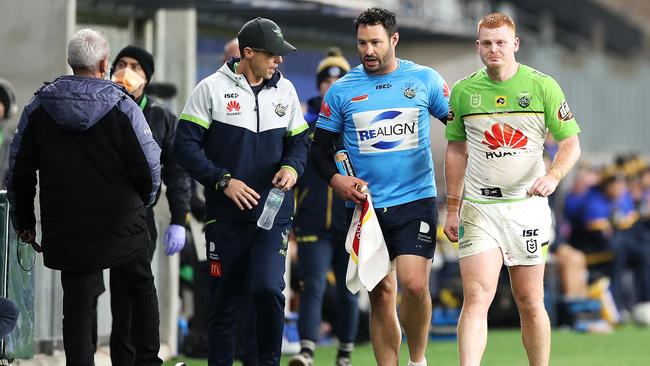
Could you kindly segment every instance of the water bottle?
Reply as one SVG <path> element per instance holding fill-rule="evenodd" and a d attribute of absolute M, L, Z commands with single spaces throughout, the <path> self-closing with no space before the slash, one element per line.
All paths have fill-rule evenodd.
<path fill-rule="evenodd" d="M 283 202 L 285 192 L 277 188 L 273 188 L 269 193 L 264 205 L 263 211 L 257 222 L 257 226 L 263 229 L 268 230 L 272 228 L 274 221 L 275 217 L 281 206 Z"/>

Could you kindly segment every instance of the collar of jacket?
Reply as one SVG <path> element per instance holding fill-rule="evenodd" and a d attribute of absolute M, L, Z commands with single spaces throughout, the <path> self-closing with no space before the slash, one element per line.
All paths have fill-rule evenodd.
<path fill-rule="evenodd" d="M 240 81 L 246 81 L 245 77 L 241 74 L 236 74 L 233 70 L 236 64 L 240 62 L 240 58 L 232 58 L 221 67 L 218 71 L 223 73 L 231 79 L 237 84 L 242 87 L 244 87 Z M 280 71 L 276 69 L 273 75 L 270 79 L 265 81 L 265 88 L 277 87 L 279 80 L 283 77 Z M 250 87 L 247 81 L 245 84 L 249 89 Z"/>
<path fill-rule="evenodd" d="M 135 101 L 143 112 L 148 103 L 148 97 L 143 93 L 139 100 L 136 99 Z"/>

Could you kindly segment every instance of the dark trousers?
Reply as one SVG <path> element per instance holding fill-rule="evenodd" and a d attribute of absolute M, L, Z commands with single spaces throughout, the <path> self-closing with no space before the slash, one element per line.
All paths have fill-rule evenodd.
<path fill-rule="evenodd" d="M 17 322 L 19 315 L 19 311 L 15 303 L 7 298 L 0 297 L 0 338 L 6 337 L 14 328 Z"/>
<path fill-rule="evenodd" d="M 328 270 L 332 268 L 336 277 L 337 299 L 337 312 L 335 328 L 337 336 L 340 342 L 345 343 L 355 342 L 358 324 L 358 298 L 348 290 L 345 282 L 349 255 L 345 250 L 345 236 L 332 240 L 320 239 L 314 242 L 300 243 L 298 247 L 298 270 L 302 285 L 300 300 L 298 327 L 300 338 L 311 340 L 315 342 L 319 340 L 323 298 L 326 288 L 326 278 Z"/>
<path fill-rule="evenodd" d="M 257 228 L 256 224 L 251 222 L 219 222 L 208 225 L 206 231 L 209 267 L 208 308 L 208 335 L 209 347 L 208 362 L 209 366 L 232 365 L 235 346 L 236 330 L 241 304 L 249 295 L 255 315 L 255 327 L 258 361 L 259 366 L 279 365 L 284 321 L 284 309 L 285 299 L 282 293 L 285 283 L 283 278 L 290 225 L 289 221 L 280 223 L 276 222 L 270 231 Z"/>
<path fill-rule="evenodd" d="M 112 317 L 112 326 L 110 338 L 110 351 L 111 361 L 113 365 L 127 366 L 135 366 L 135 345 L 133 339 L 133 331 L 132 326 L 135 315 L 132 309 L 132 305 L 129 301 L 125 301 L 128 297 L 128 285 L 123 282 L 122 278 L 111 270 L 110 273 L 110 285 L 111 299 L 110 301 Z M 150 264 L 153 257 L 157 239 L 157 232 L 153 210 L 149 208 L 146 216 L 150 239 L 150 245 L 147 252 L 147 257 Z M 131 281 L 127 277 L 126 282 Z"/>
<path fill-rule="evenodd" d="M 119 266 L 111 268 L 111 272 L 125 284 L 127 297 L 122 300 L 131 304 L 133 311 L 133 336 L 135 347 L 135 362 L 138 366 L 161 365 L 163 361 L 157 357 L 159 349 L 159 318 L 157 297 L 150 266 L 148 254 L 143 251 L 141 255 L 131 261 Z M 67 366 L 92 366 L 94 354 L 92 339 L 93 314 L 97 295 L 102 278 L 102 270 L 90 272 L 75 272 L 61 271 L 61 279 L 63 290 L 63 335 Z"/>
<path fill-rule="evenodd" d="M 613 272 L 612 287 L 615 301 L 619 309 L 630 308 L 637 302 L 645 302 L 650 301 L 650 226 L 638 224 L 627 230 L 618 232 L 613 239 L 613 244 L 615 255 L 613 267 Z M 623 283 L 624 272 L 628 269 L 632 270 L 634 278 L 634 292 L 630 298 L 626 298 Z"/>

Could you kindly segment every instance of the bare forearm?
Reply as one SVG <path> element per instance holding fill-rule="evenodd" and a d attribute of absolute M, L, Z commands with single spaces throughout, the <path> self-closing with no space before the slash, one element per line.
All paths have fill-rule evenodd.
<path fill-rule="evenodd" d="M 460 205 L 460 201 L 464 185 L 464 179 L 467 163 L 467 146 L 465 141 L 459 142 L 451 142 L 450 140 L 447 147 L 445 163 L 445 177 L 447 193 L 447 210 L 457 211 Z"/>
<path fill-rule="evenodd" d="M 554 176 L 559 182 L 567 174 L 579 159 L 581 152 L 579 141 L 577 135 L 566 138 L 558 143 L 559 148 L 547 173 Z"/>

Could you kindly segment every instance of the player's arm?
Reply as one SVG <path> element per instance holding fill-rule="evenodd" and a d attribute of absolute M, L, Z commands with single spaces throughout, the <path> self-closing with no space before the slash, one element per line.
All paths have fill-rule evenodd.
<path fill-rule="evenodd" d="M 424 77 L 430 79 L 429 85 L 431 86 L 431 90 L 429 90 L 429 104 L 428 108 L 430 114 L 436 118 L 446 126 L 448 122 L 449 100 L 450 94 L 450 90 L 447 84 L 440 74 L 432 69 L 428 69 Z"/>
<path fill-rule="evenodd" d="M 578 136 L 580 130 L 574 117 L 569 108 L 568 104 L 562 91 L 558 84 L 551 78 L 549 77 L 544 80 L 544 109 L 546 125 L 558 144 L 559 149 L 550 167 L 545 175 L 536 179 L 536 180 L 528 191 L 528 195 L 533 195 L 545 197 L 553 193 L 560 181 L 576 163 L 581 153 Z"/>
<path fill-rule="evenodd" d="M 450 241 L 454 242 L 458 241 L 459 212 L 464 184 L 464 180 L 467 163 L 468 154 L 467 149 L 467 141 L 449 141 L 447 147 L 445 162 L 445 178 L 447 194 L 447 216 L 445 224 L 444 231 Z"/>
<path fill-rule="evenodd" d="M 460 110 L 459 96 L 461 93 L 461 87 L 456 84 L 452 90 L 447 109 L 445 136 L 448 142 L 445 159 L 445 177 L 447 196 L 447 214 L 444 228 L 444 232 L 450 241 L 454 242 L 458 241 L 459 219 L 459 215 L 464 185 L 464 180 L 467 164 L 468 155 L 467 142 L 467 137 L 461 111 Z M 456 118 L 454 111 L 458 114 Z"/>
<path fill-rule="evenodd" d="M 344 176 L 339 174 L 334 162 L 334 155 L 336 151 L 336 142 L 341 134 L 324 129 L 316 127 L 312 144 L 311 153 L 311 161 L 318 173 L 325 181 L 329 183 L 341 198 L 359 203 L 365 199 L 365 195 L 357 191 L 356 187 L 358 184 L 367 185 L 368 183 L 356 177 Z"/>

